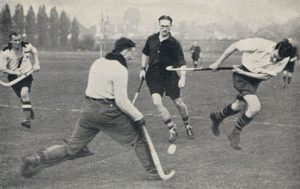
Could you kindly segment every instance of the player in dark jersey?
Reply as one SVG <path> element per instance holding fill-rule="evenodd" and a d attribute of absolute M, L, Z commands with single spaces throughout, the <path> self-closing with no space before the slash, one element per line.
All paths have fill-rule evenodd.
<path fill-rule="evenodd" d="M 193 65 L 196 69 L 198 67 L 199 59 L 200 57 L 200 65 L 201 69 L 203 67 L 202 62 L 202 55 L 200 46 L 198 45 L 198 41 L 194 41 L 193 44 L 190 49 L 189 49 L 191 53 L 191 57 L 193 61 Z"/>

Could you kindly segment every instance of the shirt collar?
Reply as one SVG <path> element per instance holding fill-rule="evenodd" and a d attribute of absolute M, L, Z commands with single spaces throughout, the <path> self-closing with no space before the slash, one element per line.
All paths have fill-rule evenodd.
<path fill-rule="evenodd" d="M 170 31 L 170 34 L 168 38 L 163 41 L 168 41 L 173 42 L 175 40 Z M 159 37 L 160 33 L 158 33 L 160 32 L 156 33 L 156 36 L 159 41 Z"/>
<path fill-rule="evenodd" d="M 116 60 L 122 65 L 127 68 L 127 64 L 126 60 L 123 55 L 118 52 L 117 52 L 113 50 L 112 52 L 108 53 L 107 54 L 105 57 L 106 59 L 111 60 Z"/>

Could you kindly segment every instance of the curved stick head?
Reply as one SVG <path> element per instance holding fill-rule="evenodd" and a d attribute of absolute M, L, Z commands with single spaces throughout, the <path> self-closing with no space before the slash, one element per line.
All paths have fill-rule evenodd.
<path fill-rule="evenodd" d="M 169 174 L 165 174 L 163 173 L 161 174 L 159 173 L 160 178 L 163 180 L 168 180 L 172 178 L 175 174 L 176 173 L 175 170 L 171 170 Z"/>
<path fill-rule="evenodd" d="M 169 71 L 174 69 L 173 66 L 169 66 L 165 68 L 167 69 L 165 70 L 168 70 Z"/>

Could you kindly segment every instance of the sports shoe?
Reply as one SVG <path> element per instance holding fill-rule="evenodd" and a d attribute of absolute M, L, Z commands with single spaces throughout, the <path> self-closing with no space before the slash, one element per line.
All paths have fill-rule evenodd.
<path fill-rule="evenodd" d="M 175 125 L 170 128 L 169 129 L 169 139 L 168 140 L 170 143 L 174 143 L 177 137 L 178 133 L 176 131 L 176 126 Z"/>
<path fill-rule="evenodd" d="M 212 112 L 214 113 L 210 113 L 210 118 L 212 122 L 212 131 L 215 136 L 219 136 L 220 135 L 219 126 L 222 121 L 223 120 L 218 119 L 216 114 L 218 113 L 216 112 Z"/>
<path fill-rule="evenodd" d="M 147 172 L 147 180 L 153 181 L 156 180 L 161 180 L 161 179 L 157 171 L 158 170 L 153 169 L 148 171 Z"/>
<path fill-rule="evenodd" d="M 228 137 L 228 138 L 230 141 L 230 145 L 236 150 L 241 150 L 241 147 L 239 146 L 240 140 L 240 133 L 241 131 L 237 129 L 234 129 Z"/>
<path fill-rule="evenodd" d="M 190 139 L 194 139 L 195 138 L 193 130 L 191 125 L 187 125 L 185 126 L 187 138 Z"/>
<path fill-rule="evenodd" d="M 30 129 L 31 128 L 31 124 L 30 120 L 24 120 L 21 122 L 21 126 L 25 128 Z"/>
<path fill-rule="evenodd" d="M 26 178 L 30 178 L 35 175 L 41 172 L 46 166 L 45 164 L 41 162 L 41 160 L 39 156 L 32 156 L 30 157 L 24 157 L 22 158 L 23 164 L 21 168 L 21 175 Z"/>

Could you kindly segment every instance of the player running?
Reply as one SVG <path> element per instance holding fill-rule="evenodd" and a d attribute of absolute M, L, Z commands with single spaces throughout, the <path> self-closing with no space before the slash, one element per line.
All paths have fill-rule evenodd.
<path fill-rule="evenodd" d="M 128 98 L 127 88 L 128 82 L 127 60 L 131 59 L 135 50 L 135 43 L 129 39 L 123 38 L 116 41 L 114 50 L 103 58 L 97 59 L 90 68 L 87 87 L 85 92 L 86 96 L 82 104 L 82 110 L 80 118 L 77 123 L 70 138 L 60 145 L 55 145 L 41 151 L 35 156 L 24 157 L 21 172 L 22 176 L 27 177 L 31 177 L 41 171 L 45 168 L 63 161 L 80 157 L 85 156 L 90 154 L 86 147 L 93 138 L 101 131 L 110 136 L 120 144 L 132 146 L 138 158 L 148 174 L 147 179 L 160 179 L 149 151 L 149 147 L 141 130 L 145 122 L 143 114 L 132 104 Z"/>
<path fill-rule="evenodd" d="M 234 52 L 239 51 L 243 53 L 242 58 L 242 66 L 234 66 L 233 80 L 233 84 L 235 88 L 239 93 L 236 98 L 236 101 L 228 105 L 222 110 L 219 112 L 214 112 L 209 115 L 212 121 L 212 131 L 215 136 L 220 136 L 219 127 L 220 123 L 227 117 L 238 113 L 242 111 L 243 113 L 237 121 L 233 130 L 228 137 L 231 145 L 234 149 L 238 150 L 242 149 L 239 145 L 240 141 L 240 133 L 245 126 L 251 122 L 261 109 L 261 104 L 259 99 L 256 94 L 256 91 L 261 81 L 268 80 L 271 76 L 275 76 L 282 71 L 287 64 L 291 57 L 293 57 L 295 52 L 294 47 L 286 40 L 277 43 L 261 38 L 247 38 L 234 43 L 228 47 L 215 63 L 211 64 L 209 67 L 215 70 L 219 67 L 220 64 Z"/>
<path fill-rule="evenodd" d="M 172 36 L 170 32 L 172 25 L 172 17 L 164 15 L 159 18 L 160 32 L 152 35 L 148 38 L 142 52 L 143 52 L 142 56 L 140 78 L 145 78 L 152 97 L 153 103 L 163 119 L 169 130 L 169 137 L 168 141 L 172 143 L 176 140 L 177 134 L 175 123 L 171 120 L 171 116 L 169 112 L 162 102 L 162 98 L 164 94 L 170 97 L 173 102 L 176 106 L 181 116 L 185 126 L 186 134 L 189 139 L 194 139 L 194 134 L 190 122 L 187 107 L 180 95 L 180 89 L 185 86 L 186 71 L 181 71 L 180 76 L 175 72 L 170 72 L 166 71 L 166 66 L 185 67 L 186 64 L 180 43 Z M 146 72 L 146 65 L 148 64 L 147 75 Z"/>
<path fill-rule="evenodd" d="M 10 41 L 6 47 L 2 51 L 0 54 L 0 72 L 8 74 L 7 78 L 9 82 L 14 80 L 23 74 L 25 74 L 32 70 L 36 72 L 40 70 L 40 67 L 37 49 L 31 44 L 23 41 L 20 33 L 16 32 L 13 32 L 9 35 Z M 21 123 L 21 127 L 22 126 L 26 128 L 31 128 L 31 120 L 34 119 L 34 112 L 33 112 L 29 94 L 31 90 L 31 86 L 33 79 L 32 75 L 29 76 L 12 86 L 12 88 L 18 97 L 19 97 L 22 104 L 22 108 L 24 113 L 24 119 Z M 30 60 L 31 55 L 33 59 L 33 64 Z"/>

